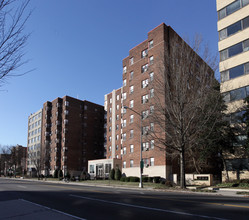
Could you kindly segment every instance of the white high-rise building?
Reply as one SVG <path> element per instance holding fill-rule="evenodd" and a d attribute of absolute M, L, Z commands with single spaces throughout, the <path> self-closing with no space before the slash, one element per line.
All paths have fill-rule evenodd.
<path fill-rule="evenodd" d="M 42 117 L 42 109 L 41 109 L 35 113 L 31 114 L 28 118 L 28 131 L 27 150 L 27 170 L 29 175 L 33 176 L 37 174 L 38 169 L 40 169 L 41 140 Z"/>
<path fill-rule="evenodd" d="M 227 104 L 228 108 L 227 112 L 230 117 L 231 123 L 239 122 L 239 117 L 244 113 L 241 109 L 244 104 L 244 98 L 249 95 L 249 0 L 217 0 L 218 24 L 217 22 L 219 37 L 218 47 L 220 54 L 220 62 L 219 66 L 221 77 L 221 91 Z M 238 151 L 228 157 L 227 158 L 227 165 L 230 171 L 239 170 L 248 170 L 248 160 L 241 150 L 238 145 Z M 243 141 L 247 136 L 240 134 L 237 139 L 241 141 L 241 145 L 243 145 Z"/>

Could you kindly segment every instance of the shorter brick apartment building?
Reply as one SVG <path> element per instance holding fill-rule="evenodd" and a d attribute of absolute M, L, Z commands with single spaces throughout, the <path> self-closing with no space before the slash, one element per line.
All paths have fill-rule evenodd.
<path fill-rule="evenodd" d="M 104 111 L 104 107 L 94 103 L 73 98 L 65 95 L 63 98 L 57 98 L 51 102 L 49 101 L 43 103 L 41 129 L 41 141 L 40 164 L 41 169 L 43 174 L 48 175 L 53 175 L 56 170 L 62 170 L 63 175 L 70 174 L 71 176 L 75 176 L 79 175 L 83 172 L 87 172 L 87 166 L 88 160 L 95 159 L 102 159 L 104 156 Z"/>

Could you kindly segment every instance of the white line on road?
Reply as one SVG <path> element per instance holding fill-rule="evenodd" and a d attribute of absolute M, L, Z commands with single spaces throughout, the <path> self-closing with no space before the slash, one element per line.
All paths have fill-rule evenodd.
<path fill-rule="evenodd" d="M 70 217 L 81 220 L 87 220 L 83 218 L 82 218 L 72 215 L 69 214 L 58 210 L 47 207 L 36 203 L 31 202 L 27 200 L 21 199 L 19 199 L 19 200 L 30 203 L 43 208 L 56 212 Z"/>
<path fill-rule="evenodd" d="M 149 207 L 142 206 L 129 204 L 128 203 L 124 203 L 116 202 L 105 200 L 93 198 L 81 196 L 70 194 L 70 196 L 78 198 L 82 198 L 83 199 L 95 201 L 107 203 L 112 204 L 125 206 L 130 207 L 145 209 L 150 210 L 164 212 L 175 214 L 182 215 L 184 215 L 198 217 L 212 219 L 222 220 L 226 220 L 226 219 L 215 217 L 208 216 L 195 214 L 188 213 L 184 212 L 180 212 L 176 211 L 162 209 Z"/>
<path fill-rule="evenodd" d="M 17 185 L 17 187 L 22 188 L 28 188 L 25 186 L 21 185 Z"/>

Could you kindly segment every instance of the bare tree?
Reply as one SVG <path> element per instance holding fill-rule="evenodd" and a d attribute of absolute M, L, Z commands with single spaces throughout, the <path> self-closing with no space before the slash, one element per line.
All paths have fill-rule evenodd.
<path fill-rule="evenodd" d="M 27 61 L 23 61 L 24 51 L 24 47 L 28 39 L 29 35 L 24 32 L 25 25 L 29 17 L 30 17 L 30 13 L 26 13 L 27 7 L 30 1 L 31 0 L 24 0 L 20 5 L 20 1 L 14 0 L 0 0 L 0 87 L 5 83 L 7 78 L 13 76 L 17 76 L 25 74 L 17 74 L 15 71 Z"/>
<path fill-rule="evenodd" d="M 10 159 L 11 154 L 10 147 L 8 146 L 0 146 L 1 150 L 0 148 L 0 172 L 4 174 L 6 177 L 7 173 L 7 172 L 10 167 Z"/>
<path fill-rule="evenodd" d="M 209 56 L 209 51 L 207 45 L 202 49 L 202 42 L 200 37 L 196 37 L 192 48 L 178 36 L 176 35 L 169 44 L 164 46 L 165 50 L 157 59 L 157 66 L 155 78 L 149 87 L 154 89 L 155 108 L 154 112 L 150 117 L 155 124 L 155 130 L 149 134 L 155 141 L 156 146 L 171 156 L 176 155 L 180 158 L 180 184 L 182 188 L 186 188 L 185 176 L 186 152 L 199 146 L 198 141 L 203 129 L 208 123 L 211 127 L 215 125 L 216 121 L 215 115 L 217 110 L 219 98 L 214 95 L 218 93 L 213 93 L 214 71 L 207 63 L 211 64 L 212 67 L 217 67 L 216 57 Z M 212 105 L 208 106 L 210 102 L 210 94 L 213 94 Z M 197 54 L 203 52 L 202 58 Z M 210 122 L 211 118 L 214 121 Z"/>

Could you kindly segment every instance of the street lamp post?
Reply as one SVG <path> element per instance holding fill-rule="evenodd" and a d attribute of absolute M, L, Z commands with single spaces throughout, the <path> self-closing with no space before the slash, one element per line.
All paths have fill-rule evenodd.
<path fill-rule="evenodd" d="M 142 155 L 142 115 L 136 111 L 131 108 L 130 108 L 127 106 L 122 106 L 126 109 L 128 109 L 132 111 L 138 115 L 139 115 L 140 119 L 140 179 L 139 188 L 143 188 L 142 176 L 144 163 L 143 164 Z"/>

